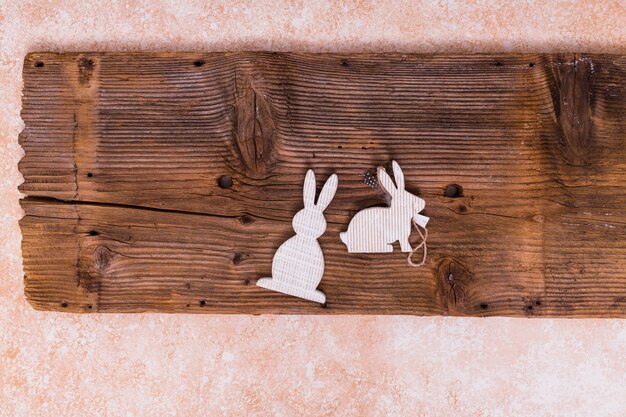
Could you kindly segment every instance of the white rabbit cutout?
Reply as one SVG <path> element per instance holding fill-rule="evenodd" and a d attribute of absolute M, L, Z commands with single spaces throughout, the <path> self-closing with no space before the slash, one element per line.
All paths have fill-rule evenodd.
<path fill-rule="evenodd" d="M 324 304 L 327 297 L 316 288 L 323 277 L 324 269 L 324 260 L 322 250 L 317 239 L 325 232 L 327 224 L 323 212 L 333 199 L 338 186 L 338 178 L 336 174 L 331 175 L 324 185 L 316 204 L 315 205 L 316 185 L 314 170 L 308 170 L 305 178 L 303 194 L 304 206 L 293 218 L 292 225 L 296 235 L 287 240 L 279 247 L 274 256 L 272 266 L 272 278 L 260 278 L 256 284 L 261 287 L 297 297 Z"/>
<path fill-rule="evenodd" d="M 425 200 L 405 191 L 404 174 L 396 161 L 392 161 L 392 164 L 396 186 L 383 167 L 378 167 L 377 178 L 382 187 L 391 195 L 390 207 L 373 207 L 359 211 L 351 220 L 347 231 L 340 233 L 340 238 L 347 247 L 349 252 L 356 253 L 374 253 L 393 252 L 393 242 L 399 241 L 402 252 L 412 252 L 413 250 L 409 242 L 409 236 L 411 232 L 411 220 L 425 229 L 429 218 L 419 214 L 425 208 Z M 409 258 L 409 264 L 413 265 Z"/>

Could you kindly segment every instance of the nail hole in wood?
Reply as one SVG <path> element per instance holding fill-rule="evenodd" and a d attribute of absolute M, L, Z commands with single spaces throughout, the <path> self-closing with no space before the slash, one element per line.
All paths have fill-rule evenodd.
<path fill-rule="evenodd" d="M 503 66 L 503 63 L 500 61 L 496 61 L 495 66 Z"/>
<path fill-rule="evenodd" d="M 63 302 L 61 305 L 61 307 L 66 308 L 68 307 L 68 303 L 67 302 Z"/>
<path fill-rule="evenodd" d="M 44 63 L 40 61 L 36 62 L 34 65 L 35 67 L 40 68 L 44 67 Z"/>
<path fill-rule="evenodd" d="M 201 306 L 205 306 L 206 305 L 206 301 L 204 300 L 202 300 L 199 302 Z"/>
<path fill-rule="evenodd" d="M 99 234 L 100 233 L 95 230 L 90 230 L 89 233 L 90 236 L 98 236 Z"/>
<path fill-rule="evenodd" d="M 328 307 L 327 303 L 324 303 L 319 306 L 323 309 L 327 309 Z"/>
<path fill-rule="evenodd" d="M 227 175 L 224 175 L 219 178 L 218 183 L 219 187 L 223 189 L 230 188 L 233 186 L 232 178 L 231 177 Z"/>
<path fill-rule="evenodd" d="M 344 66 L 348 66 L 349 65 L 347 60 L 343 59 L 340 61 L 340 65 L 346 67 Z"/>
<path fill-rule="evenodd" d="M 488 308 L 488 304 L 486 303 L 482 303 L 481 302 L 480 307 L 483 310 L 487 310 Z"/>
<path fill-rule="evenodd" d="M 233 257 L 232 261 L 234 265 L 238 265 L 243 259 L 242 260 L 242 255 L 239 253 L 235 253 L 233 256 Z"/>
<path fill-rule="evenodd" d="M 88 305 L 87 307 L 88 309 L 92 309 L 92 305 Z"/>
<path fill-rule="evenodd" d="M 467 212 L 467 206 L 466 206 L 462 204 L 460 205 L 459 205 L 458 209 L 460 213 L 464 213 Z"/>
<path fill-rule="evenodd" d="M 531 63 L 533 62 L 529 63 L 529 67 L 531 67 L 531 68 L 535 66 L 535 63 Z"/>
<path fill-rule="evenodd" d="M 92 176 L 93 178 L 93 175 L 90 171 L 88 174 L 87 172 L 87 177 L 91 178 Z"/>
<path fill-rule="evenodd" d="M 203 60 L 197 60 L 193 63 L 195 67 L 200 67 L 204 65 L 205 65 L 205 61 Z"/>
<path fill-rule="evenodd" d="M 444 191 L 444 195 L 445 197 L 454 198 L 462 197 L 463 195 L 463 189 L 460 185 L 456 184 L 450 184 L 448 185 L 447 185 Z"/>

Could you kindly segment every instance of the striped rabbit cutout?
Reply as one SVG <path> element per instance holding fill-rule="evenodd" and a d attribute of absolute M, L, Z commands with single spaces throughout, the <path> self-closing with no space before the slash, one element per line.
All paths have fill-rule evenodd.
<path fill-rule="evenodd" d="M 378 167 L 377 174 L 378 181 L 391 197 L 390 207 L 373 207 L 359 211 L 351 220 L 347 231 L 340 233 L 341 240 L 347 247 L 349 252 L 356 253 L 374 253 L 393 252 L 393 242 L 399 241 L 402 252 L 413 252 L 420 247 L 425 246 L 425 238 L 417 248 L 413 249 L 409 241 L 412 222 L 424 228 L 430 218 L 419 214 L 425 207 L 425 201 L 405 190 L 405 184 L 404 175 L 397 161 L 392 161 L 395 184 L 383 167 Z M 413 266 L 420 266 L 411 262 L 409 254 L 409 263 Z"/>
<path fill-rule="evenodd" d="M 325 304 L 326 296 L 316 288 L 323 277 L 324 269 L 324 259 L 322 250 L 317 239 L 325 232 L 327 225 L 323 213 L 334 197 L 338 184 L 338 179 L 336 174 L 331 175 L 325 184 L 316 203 L 315 199 L 316 191 L 316 181 L 314 171 L 310 169 L 306 174 L 303 193 L 304 207 L 293 218 L 292 225 L 296 235 L 284 242 L 278 249 L 273 258 L 271 278 L 262 278 L 257 281 L 258 286 L 297 297 Z"/>

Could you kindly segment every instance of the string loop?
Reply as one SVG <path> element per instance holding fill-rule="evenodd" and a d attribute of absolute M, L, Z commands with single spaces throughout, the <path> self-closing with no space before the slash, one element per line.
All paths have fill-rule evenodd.
<path fill-rule="evenodd" d="M 421 267 L 425 264 L 427 255 L 427 247 L 426 242 L 428 235 L 428 231 L 426 227 L 424 227 L 424 234 L 418 225 L 412 217 L 412 224 L 417 230 L 421 238 L 422 238 L 422 242 L 414 248 L 413 248 L 407 258 L 408 264 L 413 267 Z M 411 260 L 412 256 L 423 246 L 423 256 L 421 262 L 415 263 Z"/>

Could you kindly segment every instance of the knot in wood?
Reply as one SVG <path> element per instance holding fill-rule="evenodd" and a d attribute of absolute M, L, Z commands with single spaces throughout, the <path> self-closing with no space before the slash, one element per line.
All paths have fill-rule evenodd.
<path fill-rule="evenodd" d="M 473 279 L 473 275 L 464 265 L 452 258 L 443 258 L 437 269 L 437 283 L 439 298 L 446 313 L 456 315 L 465 313 L 465 307 L 471 305 L 467 297 L 469 287 Z"/>
<path fill-rule="evenodd" d="M 113 252 L 105 246 L 98 246 L 95 250 L 93 256 L 94 261 L 94 265 L 97 271 L 102 272 L 106 270 L 109 266 L 114 256 Z"/>
<path fill-rule="evenodd" d="M 78 72 L 79 70 L 78 78 L 80 85 L 88 85 L 92 77 L 95 64 L 94 60 L 86 57 L 81 57 L 78 62 Z"/>
<path fill-rule="evenodd" d="M 245 174 L 251 178 L 264 178 L 271 169 L 274 157 L 275 133 L 276 129 L 271 104 L 265 96 L 253 82 L 254 76 L 250 72 L 236 75 L 235 86 L 235 93 L 236 99 L 234 107 L 233 132 L 233 150 L 238 164 L 242 167 Z"/>
<path fill-rule="evenodd" d="M 555 73 L 556 89 L 555 87 L 554 108 L 562 135 L 561 150 L 566 162 L 573 166 L 586 166 L 592 163 L 597 151 L 598 147 L 594 142 L 592 134 L 593 117 L 592 98 L 593 93 L 592 86 L 592 76 L 594 72 L 594 65 L 590 58 L 574 56 L 556 66 Z"/>

